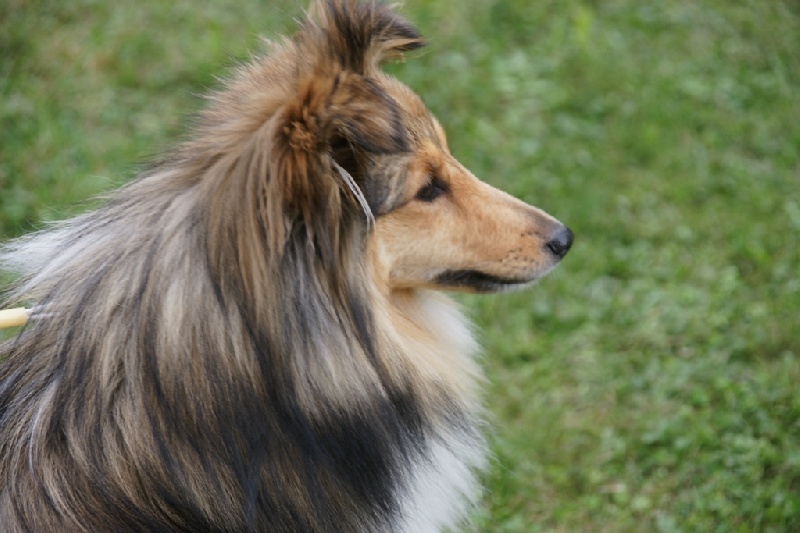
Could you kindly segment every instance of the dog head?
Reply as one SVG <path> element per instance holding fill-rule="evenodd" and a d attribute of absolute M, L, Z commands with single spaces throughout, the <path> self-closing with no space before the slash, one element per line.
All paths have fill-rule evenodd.
<path fill-rule="evenodd" d="M 310 18 L 289 47 L 285 46 L 273 62 L 259 68 L 258 75 L 264 83 L 284 85 L 284 99 L 259 102 L 256 108 L 276 107 L 258 117 L 271 149 L 264 150 L 257 134 L 252 145 L 259 152 L 245 160 L 264 167 L 267 177 L 256 196 L 261 204 L 260 214 L 271 240 L 270 249 L 280 249 L 298 227 L 302 227 L 326 268 L 340 267 L 343 236 L 353 227 L 360 228 L 374 260 L 376 273 L 391 289 L 427 288 L 489 292 L 524 286 L 546 274 L 564 257 L 572 243 L 572 232 L 553 217 L 478 180 L 450 154 L 443 129 L 414 92 L 379 68 L 384 60 L 425 45 L 416 28 L 379 3 L 331 0 L 314 5 Z"/>
<path fill-rule="evenodd" d="M 373 242 L 382 259 L 388 284 L 394 288 L 422 287 L 483 292 L 506 290 L 524 286 L 543 276 L 558 264 L 571 247 L 573 236 L 568 228 L 546 213 L 480 181 L 450 153 L 443 129 L 426 108 L 417 95 L 394 79 L 383 77 L 381 85 L 399 106 L 407 130 L 411 149 L 407 153 L 383 155 L 371 158 L 367 173 L 370 179 L 367 185 L 378 220 Z"/>

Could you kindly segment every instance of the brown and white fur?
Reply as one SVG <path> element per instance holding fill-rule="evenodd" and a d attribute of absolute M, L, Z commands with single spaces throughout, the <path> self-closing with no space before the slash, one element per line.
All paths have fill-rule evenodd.
<path fill-rule="evenodd" d="M 4 532 L 103 531 L 434 532 L 459 526 L 479 493 L 474 472 L 485 464 L 476 347 L 467 321 L 441 290 L 496 291 L 525 286 L 550 271 L 570 248 L 572 233 L 551 216 L 479 181 L 449 153 L 443 130 L 414 92 L 380 70 L 380 62 L 424 45 L 415 27 L 377 2 L 317 1 L 299 32 L 241 68 L 212 96 L 191 135 L 168 159 L 112 195 L 102 208 L 5 245 L 0 253 L 2 268 L 21 274 L 1 304 L 36 304 L 30 324 L 0 347 L 0 523 Z"/>

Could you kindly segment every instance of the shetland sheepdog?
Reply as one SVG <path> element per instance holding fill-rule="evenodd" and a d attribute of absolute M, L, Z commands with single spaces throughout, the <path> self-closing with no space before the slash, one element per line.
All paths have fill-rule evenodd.
<path fill-rule="evenodd" d="M 383 4 L 349 0 L 319 0 L 295 36 L 271 45 L 269 53 L 239 68 L 210 98 L 191 134 L 167 159 L 118 191 L 99 209 L 6 244 L 0 253 L 3 269 L 20 274 L 0 304 L 36 305 L 27 326 L 0 347 L 0 523 L 4 532 L 247 531 L 282 532 L 433 532 L 459 527 L 481 491 L 475 478 L 486 457 L 479 392 L 481 377 L 469 324 L 443 291 L 493 292 L 526 286 L 552 269 L 570 249 L 573 234 L 555 218 L 478 180 L 450 154 L 443 129 L 414 92 L 381 70 L 381 63 L 425 44 L 417 29 Z"/>

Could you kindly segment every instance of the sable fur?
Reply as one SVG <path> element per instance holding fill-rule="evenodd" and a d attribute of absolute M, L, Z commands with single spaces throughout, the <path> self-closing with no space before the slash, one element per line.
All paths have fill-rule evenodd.
<path fill-rule="evenodd" d="M 26 328 L 0 347 L 0 521 L 4 531 L 117 531 L 423 532 L 458 526 L 478 492 L 473 473 L 485 460 L 477 392 L 480 379 L 468 326 L 456 308 L 427 288 L 493 290 L 534 280 L 558 263 L 544 246 L 560 222 L 477 181 L 448 154 L 442 130 L 414 93 L 380 71 L 380 62 L 425 44 L 416 29 L 385 6 L 371 2 L 332 0 L 314 4 L 309 18 L 294 38 L 272 46 L 271 53 L 240 68 L 210 100 L 190 138 L 168 159 L 115 193 L 102 208 L 6 245 L 0 253 L 0 267 L 22 274 L 2 304 L 35 303 L 37 311 Z M 429 203 L 413 196 L 430 178 L 433 168 L 448 189 L 447 212 L 428 213 L 442 224 L 439 238 L 413 228 Z M 469 225 L 489 223 L 499 237 L 492 246 L 479 246 Z M 378 223 L 374 229 L 355 196 L 360 191 Z M 466 282 L 462 271 L 473 271 L 482 284 Z M 338 168 L 352 177 L 360 190 L 348 186 Z M 443 257 L 436 237 L 452 243 Z"/>

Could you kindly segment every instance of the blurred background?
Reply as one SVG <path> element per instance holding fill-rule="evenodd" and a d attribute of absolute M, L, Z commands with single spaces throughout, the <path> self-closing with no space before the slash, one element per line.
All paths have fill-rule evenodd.
<path fill-rule="evenodd" d="M 475 516 L 476 530 L 485 532 L 800 531 L 800 4 L 795 0 L 597 0 L 407 0 L 402 9 L 426 34 L 431 46 L 388 69 L 420 93 L 447 129 L 454 154 L 480 177 L 554 214 L 576 231 L 576 244 L 559 269 L 529 292 L 462 299 L 480 329 L 489 381 L 485 392 L 495 428 L 484 508 Z M 9 238 L 92 206 L 88 199 L 122 183 L 181 139 L 184 125 L 227 69 L 260 48 L 258 34 L 291 33 L 306 4 L 297 1 L 83 0 L 0 0 L 0 238 Z"/>

